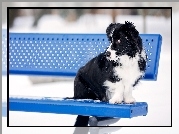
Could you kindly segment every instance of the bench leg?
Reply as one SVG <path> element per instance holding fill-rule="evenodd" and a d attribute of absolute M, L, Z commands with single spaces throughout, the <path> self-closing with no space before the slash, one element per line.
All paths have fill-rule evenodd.
<path fill-rule="evenodd" d="M 121 129 L 121 127 L 76 127 L 74 133 L 72 134 L 102 134 L 111 133 L 117 131 Z"/>
<path fill-rule="evenodd" d="M 90 127 L 89 130 L 90 134 L 108 134 L 112 133 L 116 131 L 118 131 L 122 128 L 120 127 Z"/>
<path fill-rule="evenodd" d="M 100 128 L 98 127 L 90 127 L 89 131 L 90 133 L 91 134 L 99 134 Z"/>
<path fill-rule="evenodd" d="M 90 133 L 91 134 L 102 134 L 113 132 L 118 130 L 122 128 L 120 127 L 76 127 L 74 133 L 72 134 L 88 134 L 89 131 Z M 103 117 L 90 117 L 89 120 L 88 124 L 90 125 L 88 126 L 107 126 L 111 124 L 115 123 L 121 119 L 119 118 Z"/>
<path fill-rule="evenodd" d="M 88 126 L 107 126 L 111 124 L 113 124 L 120 120 L 120 118 L 116 118 L 106 117 L 90 117 L 89 120 L 88 124 L 90 125 Z"/>
<path fill-rule="evenodd" d="M 72 134 L 88 134 L 89 130 L 89 127 L 75 127 L 74 133 Z"/>

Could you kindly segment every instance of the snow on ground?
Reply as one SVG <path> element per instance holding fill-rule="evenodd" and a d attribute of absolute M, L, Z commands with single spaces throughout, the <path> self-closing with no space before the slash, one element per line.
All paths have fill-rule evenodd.
<path fill-rule="evenodd" d="M 147 18 L 147 33 L 159 33 L 163 36 L 163 40 L 158 76 L 158 81 L 142 81 L 135 91 L 133 93 L 137 101 L 147 102 L 149 106 L 149 111 L 147 116 L 140 117 L 129 119 L 123 119 L 112 125 L 117 126 L 170 126 L 171 124 L 171 80 L 171 52 L 170 54 L 171 46 L 171 26 L 170 19 L 166 19 L 161 17 L 158 18 L 149 16 Z M 76 23 L 68 23 L 58 16 L 45 16 L 40 20 L 37 28 L 32 28 L 29 26 L 31 21 L 29 16 L 29 22 L 26 26 L 24 22 L 23 27 L 17 24 L 10 30 L 13 32 L 44 32 L 71 33 L 69 32 L 78 33 L 78 32 L 85 33 L 104 33 L 111 20 L 110 16 L 103 16 L 99 15 L 93 16 L 89 15 L 85 15 L 80 18 Z M 10 76 L 10 95 L 42 96 L 55 97 L 64 97 L 73 95 L 73 81 L 59 82 L 49 83 L 36 85 L 32 85 L 29 80 L 27 76 Z M 36 113 L 14 112 L 10 112 L 10 125 L 18 125 L 23 126 L 33 125 L 48 126 L 73 125 L 76 117 L 75 115 L 68 115 L 46 114 Z M 72 134 L 74 129 L 75 128 L 29 128 L 7 128 L 6 126 L 7 122 L 6 117 L 3 117 L 3 131 L 9 134 L 13 132 L 14 133 L 22 134 L 23 133 L 31 133 L 35 134 L 39 133 L 43 133 L 45 134 L 53 132 L 54 134 L 59 133 Z M 176 131 L 176 123 L 178 123 L 179 117 L 177 113 L 179 112 L 179 108 L 175 108 L 175 112 L 173 120 L 173 124 L 174 128 L 140 128 L 123 128 L 120 130 L 113 133 L 117 133 L 126 134 L 131 133 L 136 134 L 140 131 L 146 134 L 159 132 L 163 134 L 168 133 L 176 134 L 175 129 Z M 134 23 L 141 34 L 143 30 L 142 25 L 143 21 L 141 16 L 118 16 L 117 20 L 122 23 L 126 20 L 134 22 Z M 173 67 L 176 71 L 178 69 L 175 67 L 178 65 L 177 54 L 179 47 L 175 43 L 177 42 L 176 37 L 178 37 L 178 27 L 176 27 L 173 32 L 174 32 L 173 37 L 173 47 L 175 47 L 174 52 L 173 61 L 175 66 Z M 177 93 L 179 93 L 177 89 L 177 85 L 175 83 L 173 86 L 173 98 L 176 101 L 173 101 L 173 105 L 177 105 Z M 6 92 L 7 88 L 5 85 L 6 81 L 6 77 L 4 75 L 3 80 L 3 99 L 6 99 Z M 174 79 L 177 78 L 179 70 L 173 74 Z M 175 18 L 179 18 L 179 12 L 172 15 Z M 173 21 L 173 25 L 177 26 L 178 21 Z M 21 23 L 25 21 L 23 18 L 19 18 Z M 176 83 L 176 79 L 172 80 Z M 19 22 L 18 20 L 15 22 Z"/>

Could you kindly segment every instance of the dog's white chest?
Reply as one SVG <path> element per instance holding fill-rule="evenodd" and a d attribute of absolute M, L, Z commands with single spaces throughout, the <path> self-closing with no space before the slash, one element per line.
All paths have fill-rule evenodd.
<path fill-rule="evenodd" d="M 131 58 L 128 57 L 130 56 L 124 55 L 122 56 L 120 56 L 120 60 L 121 66 L 115 67 L 114 70 L 115 75 L 116 75 L 120 78 L 121 78 L 123 83 L 131 85 L 131 84 L 135 84 L 134 83 L 142 74 L 142 72 L 140 72 L 138 63 L 139 59 L 139 57 L 137 54 L 135 57 Z"/>

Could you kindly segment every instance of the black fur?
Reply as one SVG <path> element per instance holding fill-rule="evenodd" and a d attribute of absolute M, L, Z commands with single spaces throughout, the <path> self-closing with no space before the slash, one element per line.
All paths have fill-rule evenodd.
<path fill-rule="evenodd" d="M 121 76 L 115 76 L 113 70 L 114 67 L 123 65 L 119 62 L 116 62 L 108 60 L 107 56 L 111 54 L 106 51 L 105 52 L 100 54 L 91 60 L 84 66 L 80 68 L 75 78 L 74 83 L 74 99 L 91 99 L 103 101 L 109 101 L 109 99 L 107 95 L 106 94 L 106 87 L 102 84 L 107 80 L 108 80 L 114 83 L 119 82 L 122 78 L 119 77 Z M 142 41 L 140 37 L 138 32 L 133 24 L 129 22 L 125 22 L 125 24 L 115 23 L 113 23 L 108 26 L 106 30 L 107 36 L 111 44 L 112 44 L 111 49 L 115 50 L 116 52 L 117 50 L 116 55 L 120 56 L 125 54 L 132 58 L 133 57 L 134 57 L 137 52 L 141 54 L 142 48 Z M 89 117 L 87 116 L 83 116 L 79 115 L 74 126 L 87 126 Z M 141 71 L 144 71 L 146 67 L 146 62 L 142 56 L 138 63 Z M 133 86 L 135 86 L 141 78 L 140 78 L 135 81 Z M 120 38 L 120 44 L 118 41 Z M 114 33 L 111 35 L 112 31 Z"/>

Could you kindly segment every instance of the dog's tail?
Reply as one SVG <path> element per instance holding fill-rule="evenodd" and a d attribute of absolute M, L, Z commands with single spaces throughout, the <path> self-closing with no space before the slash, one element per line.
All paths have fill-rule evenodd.
<path fill-rule="evenodd" d="M 76 121 L 74 125 L 76 127 L 81 127 L 88 126 L 89 116 L 86 116 L 78 115 L 76 119 Z"/>

